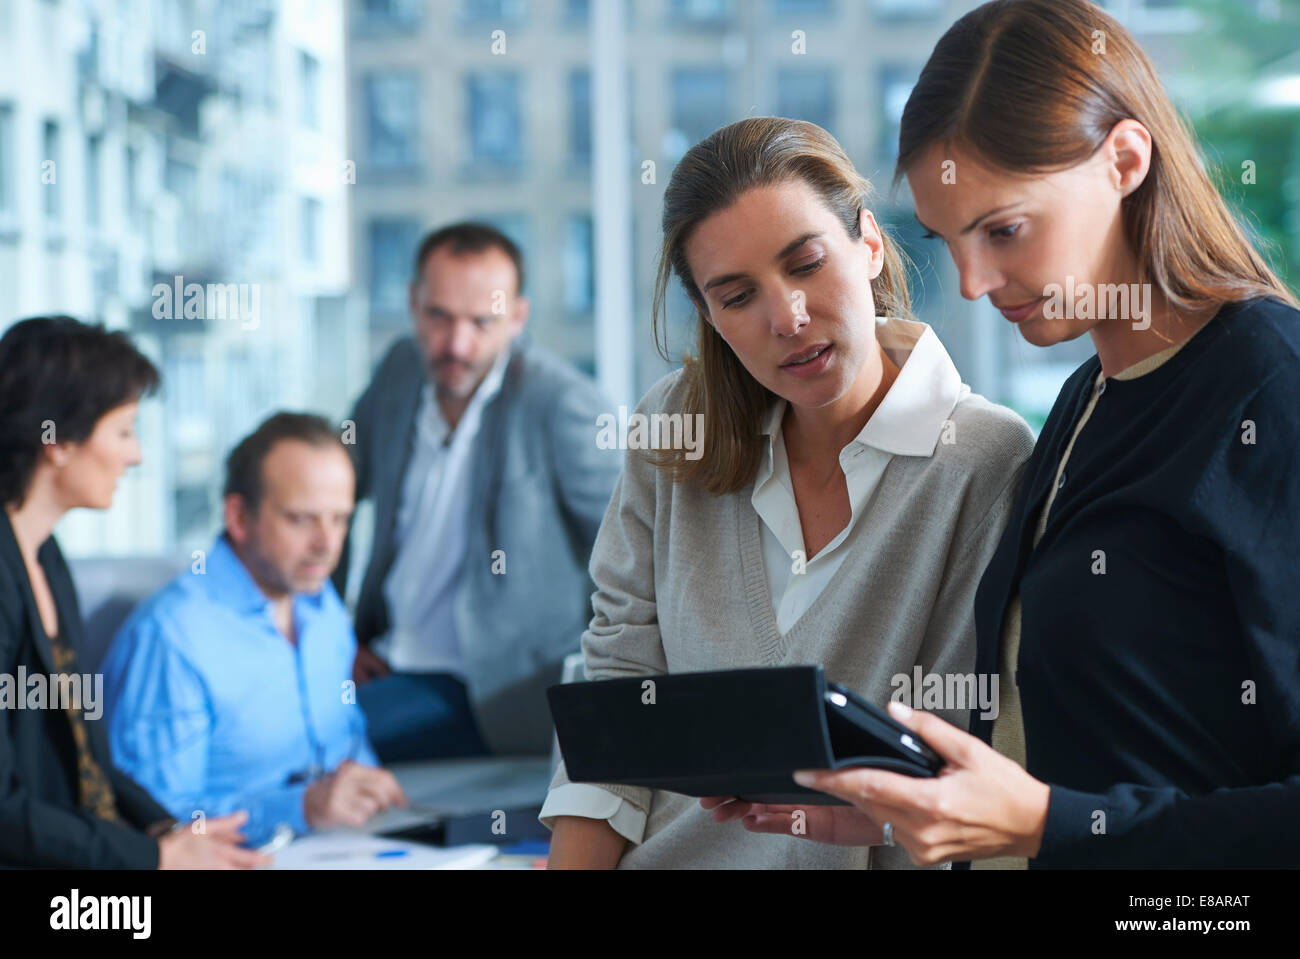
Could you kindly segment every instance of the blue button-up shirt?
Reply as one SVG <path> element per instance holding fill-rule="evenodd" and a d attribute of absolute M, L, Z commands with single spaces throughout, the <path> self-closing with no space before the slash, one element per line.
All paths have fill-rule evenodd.
<path fill-rule="evenodd" d="M 350 617 L 328 579 L 319 594 L 297 594 L 292 601 L 296 645 L 289 642 L 274 626 L 270 604 L 223 534 L 208 553 L 202 572 L 186 571 L 138 607 L 116 635 L 103 666 L 107 720 L 113 761 L 183 822 L 247 808 L 250 818 L 243 830 L 251 846 L 265 841 L 281 821 L 300 833 L 308 830 L 302 802 L 309 782 L 349 758 L 365 764 L 379 765 L 365 735 L 365 721 L 350 680 L 356 645 Z"/>

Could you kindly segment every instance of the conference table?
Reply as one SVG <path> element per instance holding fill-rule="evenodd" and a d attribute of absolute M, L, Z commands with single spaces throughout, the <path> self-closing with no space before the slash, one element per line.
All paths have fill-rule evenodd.
<path fill-rule="evenodd" d="M 396 764 L 387 767 L 394 773 L 411 803 L 408 809 L 391 809 L 374 817 L 363 829 L 333 829 L 299 837 L 275 853 L 272 869 L 537 869 L 546 857 L 545 829 L 535 820 L 550 783 L 553 768 L 551 757 L 488 757 Z M 384 834 L 436 826 L 444 831 L 448 845 L 433 845 Z"/>

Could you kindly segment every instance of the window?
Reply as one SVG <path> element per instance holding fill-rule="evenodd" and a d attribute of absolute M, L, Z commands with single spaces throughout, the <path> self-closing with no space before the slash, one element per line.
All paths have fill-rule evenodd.
<path fill-rule="evenodd" d="M 164 185 L 180 204 L 183 214 L 191 215 L 195 212 L 197 195 L 197 172 L 194 164 L 169 154 L 167 158 L 164 174 Z"/>
<path fill-rule="evenodd" d="M 272 61 L 272 44 L 269 32 L 265 29 L 250 28 L 239 31 L 239 41 L 233 45 L 228 58 L 218 62 L 226 81 L 231 83 L 248 103 L 274 107 L 280 92 L 278 78 L 268 66 Z"/>
<path fill-rule="evenodd" d="M 563 0 L 561 19 L 562 26 L 568 29 L 584 28 L 590 25 L 592 18 L 592 0 Z M 622 4 L 621 18 L 626 27 L 630 27 L 635 21 L 638 6 L 651 6 L 644 0 L 619 0 Z M 599 0 L 603 5 L 611 0 Z"/>
<path fill-rule="evenodd" d="M 522 20 L 524 11 L 523 0 L 462 0 L 461 17 L 463 21 L 472 23 L 479 22 L 503 23 Z"/>
<path fill-rule="evenodd" d="M 943 11 L 943 0 L 874 0 L 874 9 L 877 17 L 883 20 L 911 20 L 932 18 L 940 15 Z"/>
<path fill-rule="evenodd" d="M 833 6 L 833 0 L 773 0 L 775 14 L 782 15 L 826 14 L 830 12 Z"/>
<path fill-rule="evenodd" d="M 309 264 L 318 264 L 320 257 L 320 251 L 322 204 L 317 198 L 305 197 L 301 200 L 300 239 L 300 252 L 302 260 Z"/>
<path fill-rule="evenodd" d="M 15 204 L 13 192 L 13 184 L 15 180 L 15 173 L 13 155 L 13 107 L 9 104 L 0 104 L 0 214 L 13 212 Z"/>
<path fill-rule="evenodd" d="M 184 484 L 177 483 L 173 492 L 173 500 L 175 512 L 175 534 L 178 542 L 197 542 L 210 535 L 213 509 L 211 504 L 212 496 L 210 489 L 204 485 Z M 176 382 L 173 378 L 168 382 Z"/>
<path fill-rule="evenodd" d="M 594 305 L 593 228 L 592 218 L 584 213 L 568 216 L 565 226 L 563 260 L 565 312 L 571 317 L 585 317 L 591 313 Z"/>
<path fill-rule="evenodd" d="M 320 67 L 317 59 L 305 51 L 299 51 L 299 65 L 301 120 L 304 126 L 315 129 L 319 127 L 319 98 L 318 94 Z"/>
<path fill-rule="evenodd" d="M 409 28 L 419 23 L 421 17 L 423 0 L 357 0 L 360 11 L 358 21 L 361 26 L 369 28 Z"/>
<path fill-rule="evenodd" d="M 59 127 L 55 121 L 48 120 L 43 124 L 42 145 L 42 178 L 45 218 L 50 221 L 57 221 L 60 217 L 61 211 L 59 175 Z"/>
<path fill-rule="evenodd" d="M 729 85 L 727 72 L 719 69 L 682 69 L 674 72 L 672 79 L 672 112 L 674 133 L 680 137 L 679 145 L 681 149 L 674 159 L 680 158 L 684 151 L 730 120 Z"/>
<path fill-rule="evenodd" d="M 569 74 L 570 128 L 570 154 L 575 165 L 586 167 L 590 165 L 592 153 L 591 98 L 590 70 L 575 70 Z"/>
<path fill-rule="evenodd" d="M 413 263 L 420 236 L 419 226 L 416 221 L 407 219 L 376 219 L 369 224 L 370 307 L 374 314 L 399 315 L 406 311 Z"/>
<path fill-rule="evenodd" d="M 139 230 L 141 223 L 141 215 L 139 191 L 139 150 L 128 146 L 125 156 L 126 169 L 125 174 L 126 211 L 129 224 L 133 230 Z"/>
<path fill-rule="evenodd" d="M 669 15 L 672 22 L 681 25 L 711 25 L 716 26 L 725 24 L 731 14 L 730 0 L 671 0 Z"/>
<path fill-rule="evenodd" d="M 1148 32 L 1174 33 L 1195 31 L 1203 28 L 1202 20 L 1196 8 L 1197 4 L 1182 0 L 1099 0 L 1099 4 L 1132 31 L 1139 33 Z M 1278 5 L 1275 0 L 1238 0 L 1236 13 L 1250 17 L 1276 19 L 1278 15 Z"/>
<path fill-rule="evenodd" d="M 777 73 L 778 101 L 777 112 L 780 116 L 807 121 L 822 127 L 833 134 L 836 120 L 835 80 L 831 70 L 783 69 Z"/>
<path fill-rule="evenodd" d="M 233 168 L 227 167 L 221 170 L 218 190 L 219 208 L 226 214 L 219 237 L 215 245 L 221 250 L 221 258 L 228 262 L 238 262 L 245 240 L 245 232 L 240 225 L 254 222 L 251 192 L 241 175 Z"/>
<path fill-rule="evenodd" d="M 898 66 L 886 66 L 881 68 L 879 75 L 879 84 L 881 119 L 881 138 L 879 149 L 882 156 L 891 159 L 896 159 L 902 115 L 908 99 L 919 75 L 920 70 Z"/>
<path fill-rule="evenodd" d="M 167 352 L 166 360 L 168 388 L 166 398 L 177 417 L 183 420 L 201 423 L 205 420 L 207 395 L 205 384 L 203 355 L 193 351 L 196 345 L 191 342 L 190 347 Z"/>
<path fill-rule="evenodd" d="M 87 26 L 88 39 L 85 47 L 77 54 L 77 62 L 79 78 L 82 83 L 99 83 L 100 47 L 100 30 L 98 22 L 91 20 Z"/>
<path fill-rule="evenodd" d="M 97 228 L 101 225 L 102 213 L 101 207 L 102 201 L 102 136 L 94 135 L 87 138 L 86 145 L 86 221 L 88 226 Z"/>
<path fill-rule="evenodd" d="M 364 79 L 364 94 L 367 123 L 368 157 L 370 164 L 379 169 L 399 169 L 415 167 L 418 163 L 419 150 L 418 137 L 418 75 L 410 71 L 371 74 Z"/>
<path fill-rule="evenodd" d="M 522 162 L 522 126 L 518 90 L 518 76 L 512 72 L 470 74 L 467 78 L 467 113 L 472 164 L 477 165 L 484 164 L 495 167 L 518 167 Z"/>

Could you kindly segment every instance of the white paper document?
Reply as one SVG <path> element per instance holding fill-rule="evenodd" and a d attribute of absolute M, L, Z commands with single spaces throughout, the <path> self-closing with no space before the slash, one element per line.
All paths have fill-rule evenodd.
<path fill-rule="evenodd" d="M 473 844 L 445 848 L 378 837 L 351 831 L 332 831 L 300 837 L 275 855 L 272 869 L 472 869 L 483 865 L 498 855 L 498 847 L 487 844 Z"/>

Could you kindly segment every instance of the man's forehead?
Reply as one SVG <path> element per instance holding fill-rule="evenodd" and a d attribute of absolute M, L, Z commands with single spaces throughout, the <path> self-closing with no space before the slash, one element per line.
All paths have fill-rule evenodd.
<path fill-rule="evenodd" d="M 277 442 L 268 452 L 262 463 L 263 488 L 268 492 L 289 487 L 300 487 L 308 485 L 333 486 L 345 476 L 351 481 L 353 470 L 351 459 L 340 444 L 311 444 L 295 439 L 285 439 Z"/>
<path fill-rule="evenodd" d="M 508 296 L 516 292 L 518 276 L 513 262 L 505 252 L 495 247 L 477 251 L 454 252 L 449 246 L 433 251 L 426 262 L 422 274 L 422 292 L 430 299 L 453 296 L 460 298 L 489 298 L 498 290 L 504 290 Z"/>

